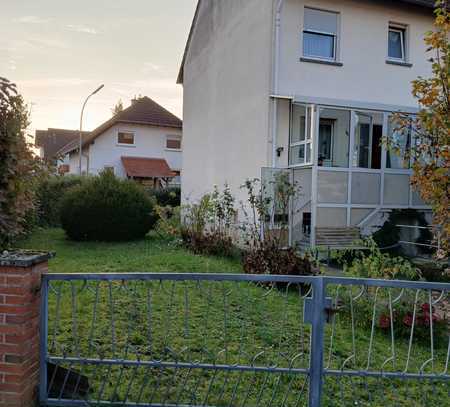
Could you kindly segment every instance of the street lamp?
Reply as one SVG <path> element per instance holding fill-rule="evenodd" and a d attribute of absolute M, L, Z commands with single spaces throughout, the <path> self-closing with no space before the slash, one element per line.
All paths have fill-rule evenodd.
<path fill-rule="evenodd" d="M 103 84 L 100 86 L 87 97 L 82 107 L 80 119 L 80 123 L 79 142 L 79 174 L 81 177 L 82 173 L 82 123 L 84 110 L 87 103 L 91 96 L 92 96 L 99 92 L 104 86 Z"/>

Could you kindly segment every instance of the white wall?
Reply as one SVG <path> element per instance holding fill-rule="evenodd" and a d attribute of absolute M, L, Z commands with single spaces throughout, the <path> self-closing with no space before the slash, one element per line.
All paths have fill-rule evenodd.
<path fill-rule="evenodd" d="M 164 158 L 173 170 L 182 170 L 182 152 L 178 151 L 171 151 L 166 149 L 166 137 L 173 135 L 181 137 L 182 132 L 178 129 L 153 127 L 148 125 L 126 124 L 116 124 L 94 140 L 94 144 L 91 144 L 89 150 L 89 173 L 96 174 L 104 169 L 105 166 L 114 166 L 116 175 L 122 177 L 126 176 L 121 160 L 122 156 L 142 157 L 151 158 Z M 133 132 L 135 144 L 129 146 L 119 145 L 117 141 L 118 131 Z"/>
<path fill-rule="evenodd" d="M 239 187 L 247 178 L 260 177 L 261 167 L 266 166 L 268 157 L 271 153 L 268 147 L 271 70 L 272 18 L 272 0 L 210 0 L 201 2 L 198 23 L 193 33 L 192 42 L 184 68 L 184 98 L 183 133 L 184 139 L 182 189 L 183 199 L 195 200 L 202 194 L 211 190 L 214 184 L 221 186 L 226 182 L 230 185 L 234 194 L 238 196 L 240 191 Z"/>
<path fill-rule="evenodd" d="M 424 33 L 432 28 L 432 11 L 394 2 L 380 2 L 365 0 L 285 0 L 282 16 L 280 78 L 280 94 L 330 98 L 404 106 L 417 106 L 411 94 L 410 82 L 420 75 L 427 75 L 431 71 L 425 55 Z M 340 12 L 339 60 L 344 66 L 333 66 L 299 61 L 302 54 L 303 11 L 305 6 Z M 412 68 L 386 64 L 387 50 L 387 36 L 389 21 L 408 25 L 409 61 L 413 64 Z"/>

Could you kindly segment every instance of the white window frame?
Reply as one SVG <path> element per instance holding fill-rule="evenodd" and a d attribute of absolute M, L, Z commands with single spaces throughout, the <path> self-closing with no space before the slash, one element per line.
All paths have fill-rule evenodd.
<path fill-rule="evenodd" d="M 118 130 L 117 135 L 117 144 L 118 146 L 127 147 L 135 147 L 136 145 L 135 132 L 131 131 L 123 130 Z M 133 143 L 130 144 L 126 143 L 120 143 L 119 140 L 119 134 L 121 133 L 132 134 L 133 136 Z"/>
<path fill-rule="evenodd" d="M 305 128 L 304 130 L 305 138 L 296 142 L 291 142 L 292 134 L 292 127 L 293 123 L 290 124 L 289 147 L 288 161 L 290 169 L 291 168 L 309 166 L 313 165 L 313 158 L 314 154 L 313 145 L 313 124 L 314 120 L 313 115 L 313 106 L 309 105 L 299 104 L 291 104 L 292 111 L 290 116 L 293 117 L 292 113 L 294 109 L 294 105 L 298 105 L 305 108 Z M 304 161 L 299 163 L 291 163 L 291 149 L 294 147 L 301 146 L 302 144 L 304 147 Z M 310 153 L 309 162 L 307 159 L 307 149 L 309 144 L 310 146 Z M 301 114 L 299 118 L 303 117 Z"/>
<path fill-rule="evenodd" d="M 308 58 L 316 59 L 318 60 L 335 61 L 337 60 L 336 55 L 337 57 L 337 35 L 332 33 L 324 32 L 313 30 L 304 29 L 303 32 L 303 57 Z M 333 56 L 331 57 L 327 57 L 319 55 L 306 54 L 304 44 L 305 40 L 304 35 L 305 33 L 310 34 L 314 34 L 324 36 L 333 37 Z"/>
<path fill-rule="evenodd" d="M 388 49 L 387 51 L 388 57 L 387 55 L 388 60 L 400 62 L 406 62 L 407 60 L 406 35 L 407 37 L 407 27 L 396 24 L 390 23 L 388 29 L 388 40 L 387 45 Z M 393 57 L 389 55 L 389 36 L 390 32 L 396 32 L 400 34 L 401 50 L 402 56 L 401 58 Z"/>
<path fill-rule="evenodd" d="M 308 29 L 305 28 L 305 12 L 303 15 L 303 20 L 302 43 L 302 54 L 304 58 L 306 58 L 331 62 L 336 62 L 338 59 L 338 35 L 340 28 L 340 22 L 339 18 L 341 13 L 335 11 L 315 8 L 305 6 L 304 10 L 305 9 L 315 10 L 326 13 L 331 13 L 336 15 L 337 25 L 336 33 L 324 31 Z M 306 54 L 304 45 L 305 43 L 305 33 L 321 35 L 333 37 L 333 57 L 326 57 L 318 55 L 312 55 Z"/>

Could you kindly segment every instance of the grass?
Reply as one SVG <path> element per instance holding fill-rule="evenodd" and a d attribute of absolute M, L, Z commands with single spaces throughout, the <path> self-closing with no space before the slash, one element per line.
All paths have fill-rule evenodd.
<path fill-rule="evenodd" d="M 274 366 L 285 368 L 307 368 L 310 354 L 310 326 L 302 322 L 305 287 L 272 287 L 247 283 L 133 281 L 128 283 L 119 282 L 86 283 L 52 282 L 49 303 L 49 346 L 51 355 L 118 359 L 239 365 Z M 74 369 L 89 377 L 91 387 L 90 406 L 97 400 L 110 400 L 121 405 L 125 400 L 177 405 L 252 406 L 307 406 L 307 381 L 305 375 L 288 373 L 226 372 L 193 368 L 185 369 L 121 366 L 81 366 L 63 362 L 62 367 Z M 49 264 L 50 272 L 185 272 L 242 273 L 239 259 L 231 260 L 194 255 L 170 242 L 150 236 L 140 242 L 122 243 L 78 243 L 67 241 L 60 229 L 42 229 L 22 243 L 22 247 L 55 251 L 57 255 Z M 444 405 L 449 393 L 448 382 L 359 378 L 338 378 L 327 376 L 324 385 L 324 406 L 425 406 Z M 325 334 L 325 361 L 331 354 L 330 367 L 338 370 L 345 364 L 348 369 L 364 370 L 367 364 L 370 334 L 367 322 L 370 318 L 369 297 L 354 301 L 355 317 L 352 336 L 352 321 L 348 312 L 338 313 L 334 325 L 327 324 Z M 385 364 L 392 354 L 390 335 L 376 329 L 371 356 L 371 370 L 393 370 L 392 363 Z M 413 340 L 409 372 L 416 372 L 430 357 L 430 346 L 428 342 Z M 395 337 L 396 370 L 405 365 L 408 349 L 408 339 Z M 445 342 L 436 346 L 434 370 L 443 372 L 447 349 Z M 341 290 L 340 300 L 349 305 L 350 295 L 356 296 L 358 289 Z M 336 287 L 330 287 L 329 295 L 336 295 Z"/>
<path fill-rule="evenodd" d="M 176 246 L 173 242 L 160 239 L 156 236 L 150 235 L 143 240 L 123 243 L 79 242 L 70 241 L 66 238 L 63 229 L 40 229 L 19 245 L 23 248 L 52 251 L 56 253 L 56 257 L 49 261 L 49 271 L 60 273 L 75 273 L 79 272 L 88 273 L 159 272 L 166 272 L 239 273 L 243 270 L 238 259 L 227 259 L 193 255 L 186 250 Z"/>

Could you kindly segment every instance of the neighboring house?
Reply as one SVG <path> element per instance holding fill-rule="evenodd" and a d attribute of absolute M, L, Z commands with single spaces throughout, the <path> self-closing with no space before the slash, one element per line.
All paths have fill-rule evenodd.
<path fill-rule="evenodd" d="M 64 146 L 70 142 L 79 139 L 79 130 L 58 129 L 50 128 L 46 130 L 36 130 L 35 135 L 35 146 L 40 149 L 39 156 L 46 161 L 55 165 L 57 164 L 56 153 Z M 84 136 L 88 136 L 89 132 L 83 132 Z"/>
<path fill-rule="evenodd" d="M 411 189 L 409 163 L 403 155 L 412 141 L 409 132 L 395 133 L 390 122 L 392 112 L 416 113 L 418 106 L 411 94 L 411 81 L 420 76 L 430 75 L 431 71 L 423 38 L 425 33 L 432 29 L 434 0 L 386 1 L 364 0 L 240 0 L 227 2 L 199 0 L 178 79 L 184 89 L 184 142 L 182 197 L 195 199 L 216 185 L 229 184 L 238 199 L 245 199 L 239 187 L 246 178 L 260 177 L 269 181 L 277 171 L 287 171 L 302 187 L 302 194 L 291 216 L 290 242 L 313 246 L 323 244 L 324 229 L 367 233 L 373 231 L 372 226 L 380 225 L 393 208 L 429 209 Z M 402 148 L 400 157 L 379 146 L 382 136 L 395 137 Z"/>
<path fill-rule="evenodd" d="M 106 169 L 112 170 L 117 176 L 131 178 L 154 187 L 163 187 L 169 184 L 173 185 L 180 184 L 180 179 L 182 167 L 182 121 L 174 115 L 148 97 L 143 97 L 133 101 L 129 107 L 116 115 L 84 137 L 82 145 L 82 173 L 97 174 Z M 59 150 L 58 154 L 69 167 L 69 174 L 79 174 L 79 140 L 74 140 Z"/>

